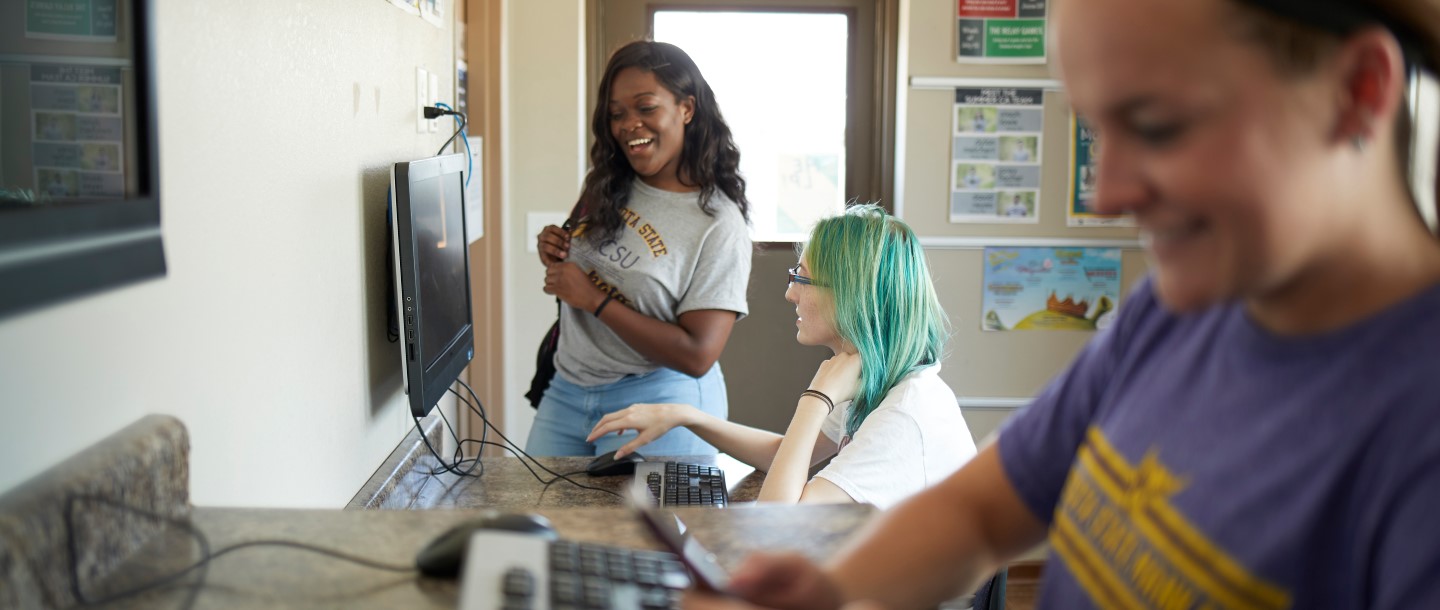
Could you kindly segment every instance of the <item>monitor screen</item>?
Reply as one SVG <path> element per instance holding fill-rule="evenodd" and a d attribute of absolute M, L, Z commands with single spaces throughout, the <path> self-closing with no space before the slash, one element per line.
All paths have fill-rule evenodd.
<path fill-rule="evenodd" d="M 406 392 L 414 416 L 425 416 L 473 358 L 473 339 L 463 187 L 465 160 L 464 155 L 449 155 L 395 164 L 392 169 L 391 194 L 393 205 L 392 242 L 397 300 L 395 309 Z"/>
<path fill-rule="evenodd" d="M 424 367 L 428 370 L 435 365 L 447 348 L 470 323 L 466 257 L 466 243 L 461 215 L 462 185 L 458 174 L 444 174 L 411 182 L 413 248 L 416 260 L 424 325 L 420 327 L 419 348 Z"/>

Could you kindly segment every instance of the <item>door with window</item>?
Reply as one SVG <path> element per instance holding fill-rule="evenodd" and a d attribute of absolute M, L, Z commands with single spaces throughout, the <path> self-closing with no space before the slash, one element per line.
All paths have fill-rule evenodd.
<path fill-rule="evenodd" d="M 893 137 L 897 0 L 729 0 L 725 2 L 620 0 L 590 0 L 588 103 L 590 108 L 610 52 L 629 41 L 648 38 L 677 45 L 693 58 L 712 88 L 738 146 L 751 209 L 752 236 L 757 244 L 749 290 L 749 317 L 737 324 L 721 360 L 727 379 L 731 416 L 734 421 L 779 432 L 787 427 L 795 402 L 829 351 L 795 344 L 794 306 L 784 300 L 785 270 L 796 263 L 797 246 L 817 219 L 840 212 L 848 201 L 885 203 L 893 191 Z"/>

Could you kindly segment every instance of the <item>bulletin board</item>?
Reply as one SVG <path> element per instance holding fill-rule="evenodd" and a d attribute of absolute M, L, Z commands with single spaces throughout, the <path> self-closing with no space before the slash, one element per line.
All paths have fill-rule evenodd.
<path fill-rule="evenodd" d="M 935 282 L 938 297 L 950 321 L 952 332 L 941 376 L 960 397 L 995 399 L 1029 398 L 1038 393 L 1053 376 L 1062 371 L 1084 344 L 1096 335 L 1092 331 L 1037 331 L 987 332 L 982 330 L 981 288 L 984 250 L 977 247 L 927 246 L 927 256 Z M 1144 274 L 1146 269 L 1143 252 L 1137 249 L 1122 249 L 1121 292 L 1126 295 Z"/>
<path fill-rule="evenodd" d="M 986 67 L 986 77 L 911 76 L 902 105 L 906 115 L 899 141 L 901 162 L 895 204 L 896 213 L 915 229 L 926 249 L 938 294 L 952 325 L 949 353 L 940 375 L 955 391 L 970 418 L 977 410 L 996 420 L 980 427 L 986 431 L 1037 393 L 1070 362 L 1096 331 L 1062 330 L 992 332 L 983 330 L 982 298 L 986 247 L 1032 247 L 1115 248 L 1121 255 L 1121 310 L 1131 288 L 1147 271 L 1136 228 L 1096 222 L 1086 226 L 1072 226 L 1066 209 L 1073 204 L 1072 113 L 1060 82 L 1046 78 L 1007 78 L 996 67 Z M 1036 133 L 1039 174 L 1032 219 L 1021 222 L 952 222 L 956 175 L 957 134 L 964 135 L 966 126 L 957 127 L 957 88 L 1039 89 L 1042 124 Z M 958 116 L 976 121 L 971 133 L 979 130 L 974 112 Z"/>
<path fill-rule="evenodd" d="M 1122 244 L 1135 246 L 1136 231 L 1133 227 L 1097 226 L 1072 227 L 1067 224 L 1067 209 L 1070 204 L 1071 157 L 1069 142 L 1072 135 L 1071 110 L 1060 84 L 1055 80 L 1033 79 L 913 77 L 908 94 L 909 124 L 916 125 L 917 117 L 924 116 L 926 128 L 907 130 L 905 141 L 904 189 L 896 206 L 897 211 L 911 226 L 922 227 L 922 237 L 1007 238 L 1019 237 L 1063 240 L 1090 239 L 1119 240 Z M 1042 124 L 1038 157 L 1040 173 L 1035 213 L 1038 222 L 951 223 L 953 173 L 955 169 L 952 161 L 956 138 L 953 126 L 957 89 L 993 88 L 1042 90 Z"/>

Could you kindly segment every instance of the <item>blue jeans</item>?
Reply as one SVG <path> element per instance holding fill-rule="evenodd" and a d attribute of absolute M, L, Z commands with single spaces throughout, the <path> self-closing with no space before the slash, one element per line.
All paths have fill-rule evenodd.
<path fill-rule="evenodd" d="M 605 415 L 639 403 L 680 403 L 692 405 L 705 412 L 724 419 L 728 418 L 728 405 L 723 374 L 718 363 L 699 379 L 664 367 L 643 375 L 630 375 L 610 384 L 582 386 L 568 382 L 558 375 L 554 376 L 542 399 L 526 444 L 526 452 L 539 456 L 571 456 L 598 455 L 612 451 L 634 439 L 637 434 L 631 430 L 620 435 L 608 434 L 591 443 L 585 440 L 594 426 Z M 649 456 L 712 455 L 718 451 L 686 428 L 678 427 L 640 448 L 640 453 Z"/>

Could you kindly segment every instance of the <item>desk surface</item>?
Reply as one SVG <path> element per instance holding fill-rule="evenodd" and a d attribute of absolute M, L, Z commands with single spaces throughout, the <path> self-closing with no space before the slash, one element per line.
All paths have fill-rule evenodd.
<path fill-rule="evenodd" d="M 512 457 L 487 457 L 482 460 L 484 471 L 479 477 L 462 477 L 447 473 L 431 476 L 405 477 L 406 482 L 388 492 L 392 501 L 386 502 L 388 507 L 415 509 L 467 509 L 490 508 L 524 511 L 545 508 L 619 506 L 623 503 L 619 497 L 600 491 L 582 488 L 564 480 L 557 480 L 546 486 L 536 476 L 550 480 L 555 476 L 536 467 L 532 472 L 521 459 Z M 741 504 L 755 501 L 765 475 L 725 454 L 715 456 L 686 456 L 654 457 L 650 459 L 719 466 L 724 472 L 731 502 Z M 583 472 L 593 457 L 541 457 L 538 464 L 556 473 L 568 475 L 575 483 L 619 493 L 633 480 L 633 476 L 590 477 Z M 374 489 L 386 483 L 383 469 L 366 487 Z M 430 469 L 435 462 L 428 457 L 416 463 L 413 469 Z M 360 502 L 352 502 L 350 508 L 363 508 Z M 360 494 L 357 498 L 369 497 L 374 491 Z"/>
<path fill-rule="evenodd" d="M 453 608 L 459 599 L 457 581 L 422 578 L 409 574 L 378 571 L 298 550 L 269 546 L 243 549 L 212 560 L 194 608 L 252 608 L 323 607 L 368 608 Z M 416 553 L 433 538 L 458 523 L 482 514 L 473 510 L 387 511 L 195 508 L 191 522 L 208 537 L 212 551 L 242 541 L 277 539 L 311 543 L 385 563 L 412 565 Z M 758 550 L 793 550 L 819 560 L 832 552 L 876 511 L 866 504 L 790 506 L 755 506 L 724 509 L 684 508 L 676 511 L 697 539 L 714 551 L 722 565 L 733 568 L 746 554 Z M 534 511 L 550 518 L 563 538 L 640 548 L 656 548 L 627 509 L 616 507 L 588 508 L 542 507 Z M 146 583 L 195 561 L 200 555 L 192 539 L 176 530 L 159 537 L 88 594 L 92 597 Z M 180 607 L 199 576 L 195 574 L 165 588 L 129 599 L 113 607 Z"/>

